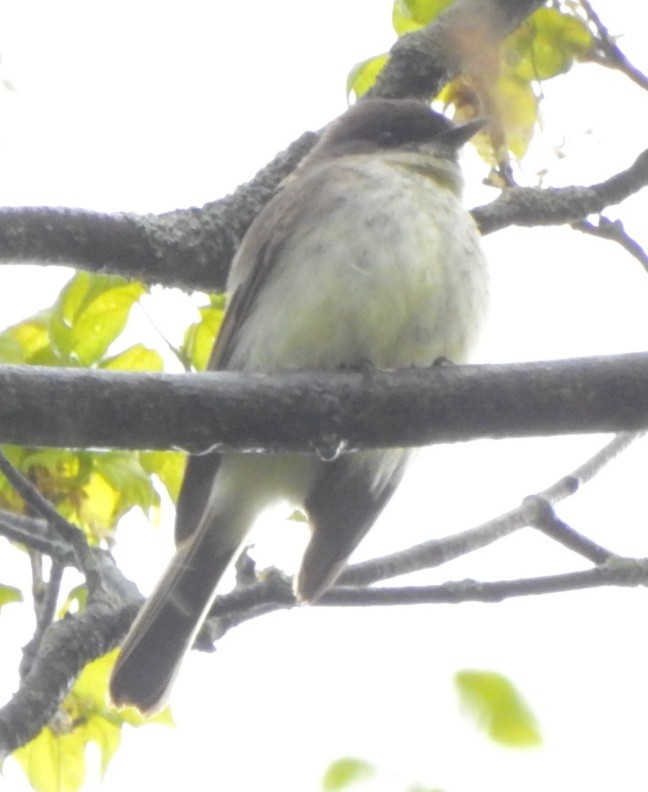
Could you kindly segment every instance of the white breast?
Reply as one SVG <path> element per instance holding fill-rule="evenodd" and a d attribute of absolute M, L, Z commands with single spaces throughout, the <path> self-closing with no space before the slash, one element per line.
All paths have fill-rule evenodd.
<path fill-rule="evenodd" d="M 467 358 L 485 313 L 487 289 L 486 268 L 474 223 L 451 190 L 427 176 L 371 158 L 348 159 L 327 167 L 326 179 L 315 179 L 298 227 L 292 230 L 247 322 L 239 329 L 231 365 L 248 369 L 323 368 L 372 362 L 375 366 L 389 368 L 430 364 L 441 355 L 459 363 Z"/>

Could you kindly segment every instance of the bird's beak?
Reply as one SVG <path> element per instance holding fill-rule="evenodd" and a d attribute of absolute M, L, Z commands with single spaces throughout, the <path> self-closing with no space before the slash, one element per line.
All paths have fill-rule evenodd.
<path fill-rule="evenodd" d="M 486 117 L 479 117 L 470 120 L 462 124 L 457 125 L 442 134 L 442 140 L 457 149 L 461 148 L 469 140 L 489 123 L 490 119 Z"/>

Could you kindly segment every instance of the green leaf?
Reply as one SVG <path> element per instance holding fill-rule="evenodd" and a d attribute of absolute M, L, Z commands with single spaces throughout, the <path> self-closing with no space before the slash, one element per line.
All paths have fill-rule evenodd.
<path fill-rule="evenodd" d="M 358 98 L 364 95 L 374 84 L 378 75 L 384 67 L 390 57 L 386 54 L 382 54 L 363 61 L 355 65 L 351 70 L 347 78 L 347 99 L 353 93 Z"/>
<path fill-rule="evenodd" d="M 153 722 L 165 725 L 174 725 L 168 708 L 154 718 L 145 719 L 134 710 L 128 709 L 118 712 L 107 705 L 107 686 L 118 649 L 88 664 L 61 706 L 51 725 L 44 728 L 36 738 L 15 752 L 14 756 L 22 766 L 31 784 L 37 792 L 78 792 L 83 784 L 86 772 L 85 749 L 91 741 L 98 746 L 101 757 L 101 771 L 103 775 L 120 744 L 122 727 L 125 723 L 135 726 Z"/>
<path fill-rule="evenodd" d="M 0 584 L 0 609 L 5 605 L 22 601 L 23 599 L 23 595 L 20 589 L 10 586 Z"/>
<path fill-rule="evenodd" d="M 57 614 L 57 618 L 61 619 L 69 614 L 81 612 L 85 610 L 87 604 L 88 594 L 87 585 L 84 583 L 73 588 L 68 594 L 63 604 Z"/>
<path fill-rule="evenodd" d="M 365 780 L 375 775 L 375 770 L 374 766 L 365 761 L 351 757 L 345 757 L 337 760 L 330 764 L 324 774 L 322 781 L 322 789 L 326 792 L 336 792 L 347 788 L 357 783 Z"/>
<path fill-rule="evenodd" d="M 452 4 L 453 0 L 394 0 L 392 12 L 392 23 L 396 33 L 400 36 L 419 29 L 428 24 L 443 11 Z"/>
<path fill-rule="evenodd" d="M 140 459 L 143 469 L 151 475 L 156 475 L 165 487 L 173 501 L 177 501 L 186 465 L 186 454 L 180 452 L 166 451 L 146 451 L 139 454 Z"/>
<path fill-rule="evenodd" d="M 128 348 L 115 356 L 105 359 L 100 364 L 100 368 L 108 370 L 133 371 L 152 371 L 156 372 L 163 371 L 164 367 L 163 361 L 159 353 L 155 350 L 149 348 L 142 344 L 138 343 Z"/>
<path fill-rule="evenodd" d="M 593 37 L 584 20 L 561 12 L 555 8 L 540 8 L 522 26 L 507 39 L 503 49 L 503 56 L 518 77 L 527 81 L 548 79 L 568 71 L 572 66 L 575 58 L 582 57 L 590 50 L 593 44 Z"/>
<path fill-rule="evenodd" d="M 60 449 L 25 449 L 23 453 L 14 463 L 57 508 L 63 516 L 83 529 L 93 542 L 98 542 L 113 531 L 119 518 L 133 507 L 140 507 L 145 513 L 159 506 L 159 496 L 149 475 L 142 466 L 138 451 L 89 452 Z M 0 504 L 3 499 L 4 491 L 0 477 Z"/>
<path fill-rule="evenodd" d="M 513 684 L 503 675 L 493 672 L 465 670 L 455 673 L 455 683 L 463 705 L 479 725 L 493 741 L 508 747 L 522 748 L 538 746 L 542 741 L 536 719 Z"/>
<path fill-rule="evenodd" d="M 74 276 L 59 295 L 52 314 L 50 328 L 53 347 L 67 363 L 88 366 L 95 363 L 103 356 L 110 345 L 123 330 L 132 306 L 146 290 L 142 284 L 126 281 L 119 276 L 97 275 L 81 272 Z"/>
<path fill-rule="evenodd" d="M 150 477 L 142 466 L 138 452 L 122 451 L 113 451 L 94 455 L 95 470 L 111 488 L 114 494 L 114 503 L 111 515 L 108 520 L 113 524 L 124 514 L 133 507 L 139 507 L 145 512 L 159 506 L 159 496 L 154 487 Z M 87 495 L 92 498 L 91 493 Z"/>
<path fill-rule="evenodd" d="M 30 364 L 39 363 L 55 365 L 61 365 L 61 361 L 56 356 L 50 346 L 50 326 L 51 310 L 44 310 L 6 329 L 0 333 L 0 361 L 6 363 L 19 363 Z"/>
<path fill-rule="evenodd" d="M 190 325 L 185 334 L 181 353 L 197 371 L 201 371 L 206 369 L 212 350 L 215 338 L 221 326 L 226 306 L 226 295 L 220 294 L 210 297 L 210 304 L 199 309 L 200 317 L 199 321 Z"/>
<path fill-rule="evenodd" d="M 47 725 L 35 739 L 12 754 L 21 765 L 30 783 L 36 792 L 79 792 L 85 779 L 86 767 L 84 752 L 86 743 L 80 729 L 61 734 L 56 733 Z"/>

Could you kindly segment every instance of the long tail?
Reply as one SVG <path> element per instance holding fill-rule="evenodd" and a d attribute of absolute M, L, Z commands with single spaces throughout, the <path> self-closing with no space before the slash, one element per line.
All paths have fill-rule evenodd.
<path fill-rule="evenodd" d="M 238 549 L 239 543 L 229 530 L 220 531 L 218 521 L 201 526 L 191 539 L 178 550 L 154 591 L 142 608 L 126 639 L 113 671 L 109 689 L 111 699 L 118 706 L 133 705 L 144 713 L 152 713 L 164 706 L 172 683 L 177 673 L 184 655 L 190 648 L 213 601 L 217 584 Z M 231 541 L 223 543 L 228 534 Z"/>

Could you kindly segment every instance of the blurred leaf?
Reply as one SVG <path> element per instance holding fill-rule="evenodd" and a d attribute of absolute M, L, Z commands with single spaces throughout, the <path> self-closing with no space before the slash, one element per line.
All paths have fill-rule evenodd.
<path fill-rule="evenodd" d="M 0 508 L 15 513 L 22 514 L 24 510 L 24 503 L 21 497 L 15 491 L 4 476 L 0 476 Z M 23 460 L 28 449 L 16 446 L 6 445 L 1 448 L 11 464 L 20 469 Z"/>
<path fill-rule="evenodd" d="M 455 682 L 463 705 L 470 712 L 477 723 L 494 742 L 510 747 L 534 747 L 541 744 L 542 739 L 534 716 L 513 684 L 503 675 L 493 672 L 464 670 L 456 673 Z"/>
<path fill-rule="evenodd" d="M 72 613 L 82 612 L 86 607 L 88 595 L 88 590 L 85 583 L 73 588 L 68 594 L 63 604 L 57 614 L 57 618 L 61 619 Z"/>
<path fill-rule="evenodd" d="M 392 23 L 396 33 L 400 36 L 419 29 L 428 24 L 443 11 L 452 4 L 453 0 L 394 0 L 392 15 Z"/>
<path fill-rule="evenodd" d="M 142 451 L 139 456 L 143 469 L 148 473 L 157 476 L 165 487 L 173 501 L 177 502 L 186 464 L 186 454 L 172 451 Z"/>
<path fill-rule="evenodd" d="M 21 765 L 32 787 L 38 792 L 77 792 L 84 782 L 86 770 L 84 751 L 86 743 L 79 729 L 63 735 L 56 735 L 47 725 L 36 738 L 12 754 Z"/>
<path fill-rule="evenodd" d="M 496 108 L 498 122 L 504 135 L 506 148 L 519 160 L 525 154 L 532 137 L 538 114 L 538 101 L 530 84 L 513 76 L 508 77 L 504 76 L 499 79 L 494 87 L 492 99 Z"/>
<path fill-rule="evenodd" d="M 141 283 L 129 282 L 118 276 L 98 275 L 81 272 L 74 276 L 61 292 L 54 306 L 50 326 L 52 346 L 68 364 L 78 364 L 89 366 L 97 362 L 124 328 L 132 306 L 146 290 Z"/>
<path fill-rule="evenodd" d="M 202 371 L 206 369 L 214 343 L 215 338 L 220 328 L 224 315 L 226 304 L 225 295 L 219 294 L 210 297 L 210 304 L 199 309 L 200 317 L 199 321 L 190 325 L 185 334 L 182 349 L 182 353 L 192 366 L 198 371 Z"/>
<path fill-rule="evenodd" d="M 0 361 L 4 363 L 55 365 L 61 365 L 61 360 L 55 354 L 50 346 L 50 336 L 49 331 L 51 314 L 51 310 L 44 310 L 6 329 L 0 333 Z"/>
<path fill-rule="evenodd" d="M 107 704 L 107 683 L 117 654 L 116 650 L 91 663 L 86 667 L 62 704 L 59 712 L 50 726 L 45 727 L 35 739 L 15 752 L 14 756 L 21 764 L 31 784 L 37 792 L 77 792 L 82 786 L 86 772 L 85 748 L 92 742 L 98 746 L 101 757 L 101 771 L 103 776 L 120 743 L 122 726 L 126 723 L 136 726 L 152 722 L 168 725 L 174 725 L 168 708 L 154 718 L 144 719 L 137 713 L 128 709 L 116 711 Z"/>
<path fill-rule="evenodd" d="M 469 79 L 462 77 L 458 78 L 447 84 L 438 97 L 445 105 L 452 104 L 455 108 L 455 120 L 461 122 L 477 116 L 483 103 L 487 103 L 488 109 L 487 115 L 492 118 L 491 124 L 473 138 L 473 142 L 480 156 L 492 165 L 505 159 L 508 151 L 518 158 L 522 158 L 525 153 L 532 138 L 538 116 L 538 101 L 531 84 L 512 74 L 500 76 L 495 82 L 488 84 L 488 98 L 481 97 Z"/>
<path fill-rule="evenodd" d="M 548 79 L 568 71 L 576 58 L 584 56 L 592 47 L 593 37 L 584 20 L 564 13 L 555 8 L 541 8 L 529 17 L 525 24 L 508 37 L 503 48 L 503 56 L 518 77 L 527 81 Z"/>
<path fill-rule="evenodd" d="M 107 370 L 134 371 L 151 371 L 158 372 L 163 371 L 164 367 L 163 361 L 160 354 L 156 351 L 138 343 L 128 348 L 122 352 L 112 357 L 105 359 L 100 363 L 100 367 Z"/>
<path fill-rule="evenodd" d="M 375 770 L 374 766 L 365 761 L 351 757 L 345 757 L 332 762 L 326 770 L 322 780 L 322 789 L 326 792 L 336 792 L 347 788 L 359 782 L 370 778 L 375 774 Z"/>
<path fill-rule="evenodd" d="M 142 465 L 138 451 L 85 452 L 62 449 L 11 449 L 10 456 L 12 462 L 57 508 L 64 517 L 83 529 L 91 541 L 98 542 L 113 531 L 118 520 L 133 507 L 140 507 L 146 514 L 159 506 L 159 496 L 149 475 Z M 23 511 L 23 503 L 8 486 L 3 486 L 4 479 L 0 476 L 0 506 L 19 513 Z"/>
<path fill-rule="evenodd" d="M 538 118 L 539 100 L 533 84 L 568 71 L 576 58 L 585 57 L 592 45 L 592 36 L 585 22 L 578 17 L 563 13 L 555 8 L 541 8 L 505 40 L 498 55 L 493 51 L 491 59 L 484 60 L 478 73 L 464 75 L 447 84 L 437 97 L 445 106 L 452 104 L 455 108 L 455 119 L 460 121 L 486 114 L 493 120 L 487 129 L 473 138 L 473 142 L 482 158 L 491 164 L 507 162 L 510 154 L 519 159 L 524 156 L 533 137 Z"/>
<path fill-rule="evenodd" d="M 0 584 L 0 609 L 5 605 L 22 601 L 23 599 L 23 595 L 20 589 L 10 586 Z"/>
<path fill-rule="evenodd" d="M 159 505 L 159 497 L 152 485 L 150 477 L 142 465 L 139 452 L 121 451 L 113 451 L 95 455 L 95 468 L 113 488 L 119 492 L 118 507 L 120 516 L 136 505 L 146 512 L 150 509 Z"/>
<path fill-rule="evenodd" d="M 378 75 L 388 61 L 389 57 L 387 54 L 382 54 L 363 61 L 355 65 L 351 70 L 347 78 L 347 99 L 353 93 L 358 98 L 364 95 L 374 84 Z"/>

